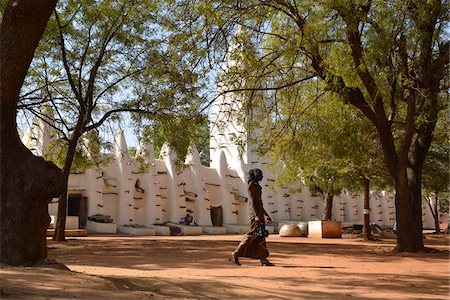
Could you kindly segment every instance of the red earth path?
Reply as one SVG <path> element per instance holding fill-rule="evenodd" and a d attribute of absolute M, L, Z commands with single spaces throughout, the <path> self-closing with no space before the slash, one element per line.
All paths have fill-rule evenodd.
<path fill-rule="evenodd" d="M 236 266 L 228 262 L 229 255 L 239 242 L 242 235 L 199 236 L 137 237 L 118 235 L 91 235 L 87 237 L 69 238 L 67 242 L 58 243 L 48 240 L 49 256 L 68 267 L 71 271 L 63 270 L 51 264 L 46 267 L 0 267 L 0 299 L 224 299 L 450 299 L 449 276 L 450 272 L 449 251 L 449 235 L 425 234 L 425 245 L 442 251 L 435 253 L 418 253 L 400 254 L 392 252 L 396 240 L 390 239 L 374 242 L 363 242 L 359 236 L 345 234 L 342 239 L 283 238 L 273 234 L 268 238 L 267 243 L 271 254 L 269 258 L 277 266 L 273 267 L 261 266 L 257 260 L 241 259 L 242 266 Z"/>

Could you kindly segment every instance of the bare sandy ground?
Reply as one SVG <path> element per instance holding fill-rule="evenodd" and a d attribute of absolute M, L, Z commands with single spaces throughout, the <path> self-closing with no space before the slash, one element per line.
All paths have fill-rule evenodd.
<path fill-rule="evenodd" d="M 243 266 L 236 266 L 228 262 L 229 255 L 241 239 L 241 235 L 156 237 L 135 237 L 115 235 L 91 235 L 83 238 L 69 238 L 67 242 L 59 243 L 48 240 L 49 254 L 72 271 L 58 269 L 55 264 L 40 268 L 2 267 L 0 271 L 0 299 L 300 299 L 450 299 L 449 277 L 450 271 L 448 235 L 425 235 L 426 246 L 445 251 L 436 253 L 395 254 L 391 252 L 396 243 L 393 239 L 374 242 L 363 242 L 358 236 L 346 235 L 340 239 L 282 238 L 274 234 L 268 238 L 268 246 L 271 254 L 270 259 L 276 267 L 262 267 L 257 260 L 241 259 Z"/>

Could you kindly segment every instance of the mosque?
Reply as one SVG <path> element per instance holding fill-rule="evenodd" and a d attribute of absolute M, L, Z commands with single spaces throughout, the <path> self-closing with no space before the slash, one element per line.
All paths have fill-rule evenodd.
<path fill-rule="evenodd" d="M 84 228 L 101 233 L 113 233 L 120 232 L 135 235 L 170 235 L 170 229 L 163 224 L 179 224 L 179 220 L 188 213 L 194 217 L 198 226 L 190 226 L 178 225 L 182 234 L 209 234 L 242 233 L 248 231 L 247 172 L 253 168 L 261 168 L 265 175 L 261 183 L 264 206 L 272 218 L 273 224 L 267 228 L 274 233 L 279 224 L 293 224 L 322 219 L 323 203 L 321 197 L 311 193 L 305 185 L 300 192 L 293 192 L 287 187 L 277 187 L 275 177 L 267 167 L 268 162 L 258 157 L 252 148 L 244 128 L 233 116 L 233 112 L 240 110 L 241 103 L 235 94 L 226 93 L 215 100 L 211 107 L 210 120 L 210 166 L 203 166 L 195 145 L 191 145 L 185 160 L 185 168 L 181 170 L 176 166 L 176 153 L 167 145 L 163 146 L 158 156 L 150 143 L 140 145 L 138 152 L 144 159 L 145 169 L 141 162 L 129 155 L 126 139 L 123 131 L 119 129 L 115 136 L 112 158 L 105 167 L 88 169 L 82 173 L 70 174 L 68 186 L 68 205 L 66 229 Z M 364 218 L 363 195 L 344 193 L 333 198 L 332 220 L 340 221 L 343 225 L 362 225 Z M 394 193 L 373 190 L 370 195 L 370 220 L 381 226 L 393 226 L 395 219 Z M 36 155 L 43 156 L 53 141 L 51 126 L 37 118 L 22 138 L 23 143 Z M 430 209 L 424 203 L 423 208 L 423 228 L 434 228 L 434 222 Z M 49 212 L 54 223 L 57 213 L 57 198 L 49 204 Z M 234 142 L 237 138 L 249 142 L 240 148 Z M 98 220 L 95 216 L 107 217 L 107 222 Z M 218 91 L 224 88 L 219 86 Z"/>
<path fill-rule="evenodd" d="M 195 217 L 198 226 L 179 226 L 184 234 L 211 234 L 240 233 L 248 231 L 247 172 L 253 168 L 263 169 L 264 177 L 262 181 L 264 206 L 274 221 L 274 226 L 269 230 L 276 231 L 279 223 L 290 224 L 302 221 L 321 220 L 323 205 L 321 197 L 311 194 L 306 186 L 299 192 L 291 193 L 289 187 L 276 187 L 275 178 L 267 167 L 267 162 L 262 161 L 251 149 L 251 145 L 246 145 L 242 151 L 231 139 L 245 134 L 242 126 L 228 117 L 230 109 L 236 109 L 237 102 L 230 97 L 222 97 L 217 99 L 213 105 L 211 115 L 210 166 L 203 166 L 195 146 L 191 144 L 185 162 L 185 169 L 179 170 L 176 165 L 176 153 L 167 145 L 163 146 L 158 156 L 154 152 L 152 144 L 140 145 L 139 153 L 147 166 L 143 172 L 142 163 L 130 156 L 124 134 L 122 130 L 117 130 L 111 162 L 100 169 L 92 168 L 82 173 L 71 174 L 69 178 L 68 195 L 67 229 L 85 228 L 92 231 L 106 233 L 121 232 L 136 235 L 170 235 L 169 228 L 161 225 L 167 222 L 178 224 L 179 220 L 189 213 Z M 334 198 L 332 219 L 347 224 L 363 224 L 363 196 L 343 193 Z M 392 226 L 395 221 L 394 193 L 379 191 L 372 191 L 370 197 L 370 220 L 381 226 Z M 52 141 L 51 128 L 48 124 L 36 119 L 22 140 L 26 146 L 30 148 L 35 155 L 44 155 Z M 433 228 L 433 217 L 428 207 L 423 205 L 423 228 Z M 57 198 L 49 204 L 49 213 L 54 220 L 57 214 Z M 110 216 L 111 223 L 94 221 L 90 217 L 96 215 Z"/>

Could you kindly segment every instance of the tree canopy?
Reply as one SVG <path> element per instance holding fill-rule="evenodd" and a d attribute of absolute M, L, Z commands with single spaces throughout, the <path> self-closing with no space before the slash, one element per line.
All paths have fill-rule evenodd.
<path fill-rule="evenodd" d="M 423 251 L 421 212 L 421 181 L 423 164 L 431 143 L 439 112 L 446 107 L 446 90 L 449 42 L 445 31 L 448 23 L 448 1 L 385 1 L 365 0 L 343 1 L 331 0 L 318 2 L 308 0 L 302 1 L 268 0 L 264 1 L 236 1 L 187 2 L 194 6 L 191 10 L 199 14 L 190 25 L 196 30 L 204 28 L 203 41 L 212 50 L 227 47 L 231 32 L 239 26 L 241 44 L 252 51 L 246 52 L 246 66 L 244 70 L 229 70 L 229 78 L 237 84 L 228 92 L 244 92 L 248 96 L 246 104 L 249 111 L 259 100 L 269 107 L 264 117 L 270 121 L 278 112 L 279 99 L 288 99 L 305 109 L 308 104 L 301 99 L 307 92 L 301 88 L 313 81 L 320 81 L 322 92 L 335 94 L 345 103 L 353 106 L 369 121 L 376 130 L 383 154 L 384 160 L 396 192 L 396 205 L 398 229 L 397 251 Z M 262 98 L 256 91 L 266 91 Z"/>
<path fill-rule="evenodd" d="M 164 34 L 163 21 L 158 19 L 158 7 L 156 1 L 104 1 L 97 3 L 81 1 L 72 1 L 58 5 L 37 51 L 23 89 L 19 107 L 38 116 L 43 116 L 38 108 L 45 102 L 55 110 L 55 124 L 59 137 L 67 140 L 75 128 L 78 121 L 82 118 L 84 130 L 88 131 L 101 125 L 104 121 L 122 111 L 141 113 L 155 119 L 170 119 L 173 115 L 195 112 L 200 100 L 196 93 L 197 85 L 195 71 L 185 61 L 182 53 L 171 51 Z"/>
<path fill-rule="evenodd" d="M 39 45 L 22 92 L 20 108 L 41 118 L 55 128 L 57 137 L 67 142 L 62 167 L 67 190 L 67 182 L 76 154 L 81 152 L 80 141 L 89 131 L 96 130 L 107 121 L 118 117 L 121 112 L 136 114 L 135 120 L 144 120 L 151 124 L 162 124 L 168 128 L 174 123 L 189 120 L 193 123 L 199 119 L 202 98 L 198 95 L 197 71 L 189 62 L 186 54 L 168 42 L 170 31 L 164 18 L 164 9 L 158 1 L 110 1 L 92 2 L 80 0 L 59 3 L 55 9 L 44 36 Z M 55 233 L 55 239 L 64 240 L 64 231 L 67 191 L 59 199 L 57 227 Z M 54 110 L 54 120 L 50 120 L 49 116 L 44 116 L 39 108 L 45 103 Z M 189 139 L 189 135 L 178 137 L 179 141 Z"/>

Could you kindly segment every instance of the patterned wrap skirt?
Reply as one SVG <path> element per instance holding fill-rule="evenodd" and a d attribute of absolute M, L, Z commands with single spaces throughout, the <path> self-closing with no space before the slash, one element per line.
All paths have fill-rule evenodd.
<path fill-rule="evenodd" d="M 233 253 L 238 257 L 245 257 L 259 259 L 266 259 L 269 255 L 266 244 L 266 239 L 263 237 L 255 237 L 256 224 L 255 217 L 251 217 L 250 222 L 251 230 L 245 234 L 242 240 L 236 249 Z"/>

